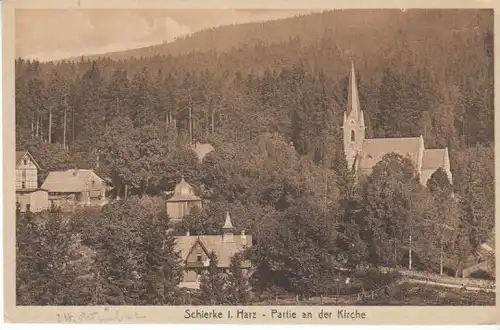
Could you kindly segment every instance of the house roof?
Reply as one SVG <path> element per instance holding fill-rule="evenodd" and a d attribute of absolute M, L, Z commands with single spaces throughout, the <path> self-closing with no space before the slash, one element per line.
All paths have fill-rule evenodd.
<path fill-rule="evenodd" d="M 174 190 L 174 193 L 172 197 L 167 200 L 170 201 L 182 201 L 197 200 L 201 200 L 199 197 L 194 194 L 194 190 L 192 185 L 191 185 L 185 181 L 184 176 L 182 176 L 181 180 L 176 186 Z"/>
<path fill-rule="evenodd" d="M 424 151 L 422 164 L 422 168 L 427 169 L 436 169 L 442 167 L 444 168 L 445 164 L 445 161 L 446 149 L 425 149 Z"/>
<path fill-rule="evenodd" d="M 16 151 L 16 166 L 19 165 L 20 162 L 25 155 L 29 155 L 28 156 L 38 169 L 42 169 L 40 167 L 31 154 L 27 151 Z"/>
<path fill-rule="evenodd" d="M 168 199 L 167 202 L 175 202 L 192 201 L 201 201 L 202 199 L 194 195 L 174 195 Z"/>
<path fill-rule="evenodd" d="M 252 239 L 251 235 L 246 235 L 246 244 L 244 244 L 241 235 L 233 235 L 233 242 L 223 242 L 223 235 L 203 235 L 201 236 L 175 236 L 176 247 L 180 254 L 182 260 L 186 260 L 194 245 L 199 242 L 202 244 L 202 248 L 208 252 L 208 253 L 215 252 L 218 258 L 218 266 L 226 268 L 230 266 L 231 258 L 237 253 L 252 245 Z"/>
<path fill-rule="evenodd" d="M 50 192 L 79 192 L 88 191 L 92 184 L 90 181 L 92 177 L 97 178 L 102 182 L 97 183 L 100 187 L 103 183 L 103 180 L 95 174 L 93 170 L 79 169 L 70 169 L 72 170 L 60 171 L 56 171 L 50 172 L 43 184 L 41 188 L 49 191 Z"/>
<path fill-rule="evenodd" d="M 409 156 L 415 165 L 417 165 L 421 148 L 423 148 L 423 142 L 421 137 L 410 137 L 408 138 L 395 138 L 365 139 L 363 142 L 361 155 L 358 168 L 363 169 L 370 169 L 378 163 L 383 157 L 385 155 L 392 152 L 400 154 L 404 156 Z"/>
<path fill-rule="evenodd" d="M 489 252 L 494 252 L 495 250 L 495 233 L 493 232 L 491 232 L 489 236 L 488 236 L 486 240 L 480 247 L 485 250 Z"/>
<path fill-rule="evenodd" d="M 200 162 L 205 158 L 205 156 L 214 150 L 213 146 L 210 144 L 205 144 L 197 143 L 192 146 L 193 151 L 196 153 L 196 154 Z"/>

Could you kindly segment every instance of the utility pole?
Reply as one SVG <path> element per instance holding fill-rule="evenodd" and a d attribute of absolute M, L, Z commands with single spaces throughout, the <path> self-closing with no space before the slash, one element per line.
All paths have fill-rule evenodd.
<path fill-rule="evenodd" d="M 213 135 L 214 133 L 214 113 L 215 111 L 212 107 L 211 122 L 211 131 Z"/>
<path fill-rule="evenodd" d="M 191 101 L 189 104 L 189 143 L 192 144 L 192 112 Z"/>
<path fill-rule="evenodd" d="M 67 95 L 65 95 L 65 101 L 64 114 L 64 118 L 63 135 L 63 147 L 65 151 L 66 149 L 66 133 L 67 115 Z"/>
<path fill-rule="evenodd" d="M 72 111 L 72 143 L 74 142 L 75 138 L 75 110 L 73 106 Z"/>
<path fill-rule="evenodd" d="M 444 259 L 443 252 L 443 234 L 441 235 L 440 244 L 440 275 L 443 275 L 443 257 Z"/>
<path fill-rule="evenodd" d="M 328 179 L 326 169 L 325 171 L 325 189 L 324 202 L 324 206 L 326 212 L 327 209 L 327 202 L 328 186 Z"/>
<path fill-rule="evenodd" d="M 49 130 L 48 139 L 48 143 L 51 144 L 52 132 L 52 109 L 50 106 L 49 111 Z"/>
<path fill-rule="evenodd" d="M 413 188 L 412 190 L 411 188 L 409 193 L 407 193 L 405 187 L 401 184 L 400 186 L 404 195 L 407 199 L 408 201 L 409 215 L 408 220 L 409 218 L 408 224 L 409 232 L 408 253 L 408 269 L 411 270 L 412 268 L 412 231 L 413 227 L 412 218 L 412 197 Z"/>

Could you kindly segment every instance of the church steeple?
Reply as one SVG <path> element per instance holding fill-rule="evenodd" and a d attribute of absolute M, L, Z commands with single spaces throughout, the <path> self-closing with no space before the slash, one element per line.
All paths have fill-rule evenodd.
<path fill-rule="evenodd" d="M 351 116 L 356 118 L 360 118 L 360 105 L 357 85 L 356 76 L 354 65 L 353 61 L 351 61 L 351 70 L 349 78 L 348 95 L 348 101 L 347 116 Z"/>
<path fill-rule="evenodd" d="M 342 126 L 344 133 L 344 149 L 346 156 L 346 158 L 349 168 L 352 169 L 357 156 L 361 151 L 365 135 L 364 115 L 360 105 L 358 89 L 356 79 L 356 74 L 353 62 L 351 60 L 351 67 L 349 75 L 348 98 L 348 102 L 347 110 L 344 114 L 343 126 Z"/>

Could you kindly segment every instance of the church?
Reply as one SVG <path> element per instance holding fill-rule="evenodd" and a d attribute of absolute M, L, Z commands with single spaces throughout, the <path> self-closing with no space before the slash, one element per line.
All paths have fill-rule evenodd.
<path fill-rule="evenodd" d="M 425 186 L 433 173 L 440 168 L 444 170 L 448 176 L 450 183 L 452 183 L 452 174 L 450 170 L 450 164 L 448 148 L 440 149 L 425 149 L 424 140 L 422 135 L 415 137 L 391 138 L 375 138 L 369 139 L 365 138 L 365 128 L 364 113 L 361 108 L 360 103 L 355 73 L 354 64 L 351 62 L 351 70 L 349 78 L 348 95 L 348 107 L 346 112 L 344 112 L 343 127 L 342 125 L 343 132 L 344 148 L 349 169 L 353 169 L 358 173 L 369 175 L 374 165 L 378 163 L 386 154 L 393 152 L 410 158 L 412 161 L 419 175 L 421 184 Z"/>

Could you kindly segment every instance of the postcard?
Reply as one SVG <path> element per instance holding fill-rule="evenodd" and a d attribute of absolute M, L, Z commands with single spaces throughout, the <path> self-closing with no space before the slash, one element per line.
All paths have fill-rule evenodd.
<path fill-rule="evenodd" d="M 3 2 L 3 61 L 5 318 L 7 322 L 53 323 L 414 324 L 495 324 L 500 321 L 496 290 L 495 195 L 495 74 L 496 14 L 493 2 L 404 2 L 398 3 L 299 1 L 206 2 L 200 1 L 24 1 Z"/>

